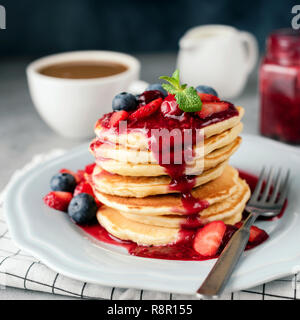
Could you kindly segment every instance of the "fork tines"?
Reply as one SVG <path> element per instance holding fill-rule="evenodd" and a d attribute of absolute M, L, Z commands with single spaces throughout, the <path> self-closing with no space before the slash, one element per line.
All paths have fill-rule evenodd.
<path fill-rule="evenodd" d="M 260 173 L 258 181 L 255 189 L 253 193 L 249 202 L 252 204 L 256 203 L 273 205 L 275 204 L 281 206 L 283 205 L 286 199 L 288 191 L 290 174 L 289 168 L 283 176 L 282 169 L 274 170 L 274 168 L 267 169 L 264 166 Z"/>

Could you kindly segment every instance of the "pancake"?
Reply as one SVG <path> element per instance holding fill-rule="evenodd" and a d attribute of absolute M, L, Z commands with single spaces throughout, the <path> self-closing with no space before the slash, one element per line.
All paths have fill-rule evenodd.
<path fill-rule="evenodd" d="M 158 164 L 158 163 L 152 151 L 148 149 L 146 150 L 133 149 L 125 146 L 106 143 L 99 146 L 100 147 L 96 147 L 94 152 L 92 152 L 96 159 L 96 162 L 101 162 L 100 165 L 106 161 L 106 159 L 118 161 L 122 163 L 137 164 Z M 194 159 L 201 159 L 205 156 L 217 149 L 224 147 L 232 143 L 238 136 L 241 132 L 243 128 L 243 123 L 238 123 L 237 125 L 220 133 L 205 139 L 200 144 L 194 147 Z"/>
<path fill-rule="evenodd" d="M 202 131 L 204 140 L 193 148 L 193 159 L 185 165 L 185 172 L 182 172 L 183 166 L 171 166 L 174 173 L 178 168 L 179 182 L 182 174 L 183 181 L 190 181 L 182 184 L 187 189 L 194 187 L 189 191 L 194 198 L 207 202 L 209 206 L 191 218 L 182 203 L 182 194 L 170 188 L 172 181 L 164 167 L 160 165 L 150 147 L 146 129 L 130 129 L 129 133 L 117 134 L 115 129 L 103 129 L 99 120 L 95 127 L 96 138 L 91 151 L 96 159 L 96 165 L 91 176 L 89 176 L 95 195 L 102 204 L 97 213 L 98 222 L 111 234 L 119 239 L 132 241 L 140 245 L 165 245 L 175 243 L 181 240 L 186 233 L 182 231 L 182 226 L 195 222 L 205 224 L 212 221 L 221 220 L 228 224 L 234 224 L 242 219 L 242 214 L 246 203 L 250 196 L 250 189 L 246 182 L 240 178 L 237 170 L 227 164 L 229 159 L 238 148 L 242 141 L 239 135 L 244 125 L 240 121 L 244 113 L 244 108 L 238 107 L 239 115 L 204 127 Z"/>
<path fill-rule="evenodd" d="M 157 227 L 133 221 L 128 219 L 123 216 L 117 211 L 111 208 L 103 206 L 97 211 L 97 217 L 98 221 L 109 233 L 118 238 L 122 240 L 129 240 L 141 245 L 163 245 L 176 242 L 179 238 L 179 229 L 173 228 Z"/>
<path fill-rule="evenodd" d="M 182 205 L 180 194 L 170 194 L 151 196 L 142 198 L 122 197 L 106 194 L 95 189 L 94 190 L 95 194 L 99 201 L 108 206 L 125 213 L 141 215 L 174 215 L 174 209 L 176 209 L 176 214 L 184 214 L 184 209 Z M 222 201 L 231 196 L 237 191 L 238 185 L 238 171 L 229 165 L 226 166 L 222 175 L 215 179 L 205 184 L 193 189 L 191 193 L 195 198 L 207 201 L 210 205 Z"/>
<path fill-rule="evenodd" d="M 169 185 L 172 179 L 168 176 L 148 177 L 139 177 L 123 176 L 109 173 L 97 165 L 94 169 L 92 176 L 92 184 L 93 188 L 103 193 L 125 197 L 131 197 L 140 198 L 153 195 L 166 194 L 170 192 Z M 215 167 L 207 170 L 195 177 L 195 187 L 202 185 L 221 176 L 227 165 L 227 161 L 224 161 Z"/>
<path fill-rule="evenodd" d="M 130 134 L 122 134 L 116 135 L 114 130 L 108 130 L 101 127 L 100 122 L 96 122 L 95 131 L 96 136 L 102 140 L 106 140 L 115 144 L 126 145 L 128 148 L 140 150 L 148 150 L 148 140 L 146 135 L 145 130 L 141 129 L 131 130 Z M 230 118 L 219 122 L 213 123 L 203 128 L 205 139 L 210 137 L 221 133 L 239 124 L 244 114 L 244 109 L 238 106 L 239 115 Z"/>
<path fill-rule="evenodd" d="M 184 222 L 184 218 L 174 216 L 156 216 L 152 217 L 138 216 L 139 218 L 143 218 L 143 222 L 136 221 L 128 214 L 121 213 L 116 210 L 103 205 L 97 212 L 97 218 L 100 224 L 112 235 L 122 240 L 129 240 L 135 242 L 140 245 L 166 245 L 172 243 L 174 243 L 180 239 L 180 224 Z M 233 197 L 227 200 L 230 210 L 226 209 L 223 210 L 221 204 L 216 204 L 214 210 L 219 210 L 219 212 L 215 211 L 216 214 L 206 218 L 205 222 L 217 220 L 224 220 L 225 223 L 235 223 L 240 221 L 245 204 L 249 197 L 250 193 L 247 184 L 243 184 L 246 188 L 242 187 L 243 192 L 239 192 Z M 173 225 L 173 227 L 168 227 L 168 225 Z"/>
<path fill-rule="evenodd" d="M 166 173 L 164 168 L 158 164 L 135 164 L 127 162 L 122 162 L 117 160 L 109 159 L 105 159 L 97 158 L 96 163 L 105 170 L 112 173 L 125 176 L 156 176 L 165 175 Z M 228 160 L 231 155 L 237 150 L 241 143 L 242 139 L 241 137 L 237 137 L 234 141 L 224 147 L 215 150 L 205 156 L 203 162 L 203 158 L 198 158 L 192 163 L 186 166 L 185 174 L 190 175 L 194 175 L 202 169 L 207 170 L 211 168 L 215 167 L 220 163 Z"/>
<path fill-rule="evenodd" d="M 243 210 L 239 211 L 241 212 L 238 212 L 230 217 L 227 218 L 222 221 L 226 224 L 228 224 L 233 225 L 241 221 L 243 216 Z"/>
<path fill-rule="evenodd" d="M 244 209 L 245 204 L 248 200 L 250 196 L 250 191 L 248 186 L 245 181 L 239 178 L 237 182 L 237 189 L 235 193 L 231 196 L 222 201 L 216 203 L 210 206 L 199 213 L 201 223 L 205 224 L 212 221 L 221 220 L 229 224 L 233 224 L 241 220 L 241 215 Z M 120 212 L 125 218 L 138 222 L 151 225 L 172 228 L 179 228 L 186 220 L 186 216 L 172 215 L 156 215 L 150 216 L 152 215 L 144 216 L 146 215 L 135 214 Z"/>

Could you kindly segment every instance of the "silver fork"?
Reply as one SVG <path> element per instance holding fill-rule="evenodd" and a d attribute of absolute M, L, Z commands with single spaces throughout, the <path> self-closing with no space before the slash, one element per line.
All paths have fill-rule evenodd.
<path fill-rule="evenodd" d="M 266 170 L 264 167 L 261 172 L 255 189 L 245 209 L 249 214 L 247 218 L 239 229 L 235 233 L 224 249 L 214 266 L 201 286 L 197 291 L 197 296 L 203 298 L 215 298 L 221 294 L 227 283 L 240 257 L 244 250 L 249 239 L 250 232 L 250 228 L 259 216 L 267 217 L 270 218 L 276 216 L 281 212 L 288 194 L 289 184 L 290 170 L 287 171 L 284 177 L 280 168 L 275 176 L 274 173 L 275 169 Z M 265 180 L 265 186 L 263 186 Z"/>

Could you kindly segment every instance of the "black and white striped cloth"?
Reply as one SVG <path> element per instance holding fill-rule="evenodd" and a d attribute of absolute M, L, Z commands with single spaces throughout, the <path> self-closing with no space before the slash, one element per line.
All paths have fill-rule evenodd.
<path fill-rule="evenodd" d="M 140 300 L 146 300 L 150 299 L 157 300 L 189 300 L 198 298 L 188 295 L 184 295 L 149 291 L 145 290 L 115 288 L 88 283 L 69 278 L 52 270 L 40 261 L 24 251 L 15 246 L 10 236 L 9 231 L 5 222 L 2 209 L 5 190 L 0 197 L 0 290 L 5 288 L 6 286 L 57 294 L 86 299 L 106 299 L 123 300 L 127 299 Z M 229 294 L 223 294 L 219 299 L 230 300 L 272 300 L 276 299 L 283 300 L 299 299 L 300 295 L 298 286 L 300 286 L 300 278 L 296 274 L 291 276 L 277 280 L 246 290 Z M 31 162 L 22 169 L 17 171 L 14 175 L 20 175 L 37 164 L 50 158 L 55 157 L 63 153 L 63 150 L 54 150 L 48 154 L 35 156 Z"/>

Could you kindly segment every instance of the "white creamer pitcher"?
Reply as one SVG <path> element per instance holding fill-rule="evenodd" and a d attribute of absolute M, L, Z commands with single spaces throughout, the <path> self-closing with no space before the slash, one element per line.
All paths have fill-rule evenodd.
<path fill-rule="evenodd" d="M 218 93 L 221 98 L 232 98 L 238 96 L 242 91 L 246 83 L 248 75 L 252 71 L 256 64 L 258 55 L 258 47 L 257 42 L 254 36 L 248 32 L 240 31 L 233 27 L 222 25 L 207 25 L 193 28 L 187 31 L 185 35 L 181 38 L 179 43 L 180 47 L 177 64 L 180 71 L 181 81 L 193 86 L 202 85 L 207 85 L 213 87 Z"/>

